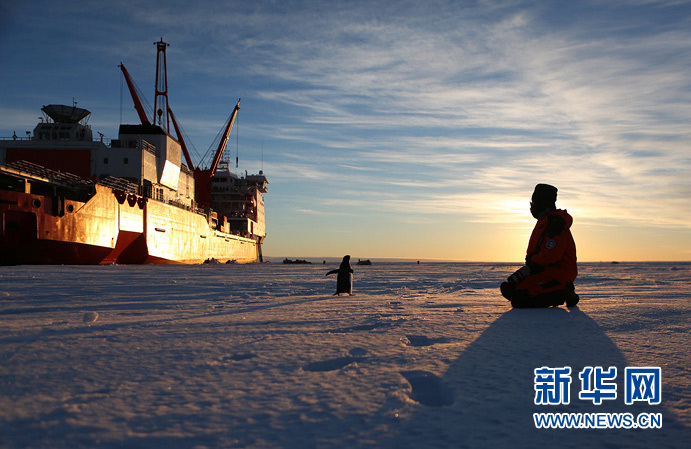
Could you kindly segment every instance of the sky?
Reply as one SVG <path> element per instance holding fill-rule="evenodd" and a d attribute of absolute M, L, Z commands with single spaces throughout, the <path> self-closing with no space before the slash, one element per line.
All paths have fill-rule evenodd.
<path fill-rule="evenodd" d="M 93 112 L 89 122 L 95 131 L 115 140 L 120 123 L 139 123 L 117 65 L 123 62 L 150 104 L 154 102 L 155 40 L 167 41 L 169 104 L 186 133 L 196 164 L 207 152 L 240 97 L 241 108 L 226 150 L 229 159 L 239 158 L 238 174 L 264 172 L 270 183 L 265 198 L 268 234 L 264 246 L 265 256 L 297 258 L 351 257 L 520 262 L 524 259 L 528 236 L 535 222 L 528 209 L 534 184 L 547 182 L 559 188 L 557 206 L 571 213 L 579 261 L 689 261 L 691 252 L 691 1 L 614 0 L 610 1 L 283 1 L 48 1 L 0 2 L 0 87 L 0 136 L 23 135 L 35 126 L 42 104 L 77 104 Z"/>

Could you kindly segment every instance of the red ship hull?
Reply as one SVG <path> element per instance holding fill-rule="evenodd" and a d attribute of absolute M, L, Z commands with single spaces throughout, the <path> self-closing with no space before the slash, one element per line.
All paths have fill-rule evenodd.
<path fill-rule="evenodd" d="M 96 185 L 96 194 L 86 202 L 21 192 L 0 190 L 0 264 L 138 264 L 147 263 L 180 264 L 200 263 L 213 259 L 222 262 L 250 263 L 258 261 L 260 241 L 213 229 L 206 216 L 170 205 L 130 195 L 121 204 L 122 193 L 105 186 Z"/>

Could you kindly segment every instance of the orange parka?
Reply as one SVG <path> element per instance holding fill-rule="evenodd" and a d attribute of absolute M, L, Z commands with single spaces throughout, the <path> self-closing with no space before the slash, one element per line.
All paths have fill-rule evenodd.
<path fill-rule="evenodd" d="M 564 288 L 566 284 L 574 281 L 577 276 L 577 262 L 575 242 L 570 231 L 573 220 L 566 210 L 554 209 L 539 218 L 529 240 L 526 257 L 526 264 L 531 268 L 532 274 L 517 285 L 518 289 L 528 290 L 531 296 Z"/>

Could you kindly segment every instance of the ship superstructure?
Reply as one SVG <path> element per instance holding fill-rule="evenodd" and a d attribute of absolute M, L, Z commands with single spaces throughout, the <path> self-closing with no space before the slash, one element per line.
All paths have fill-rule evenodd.
<path fill-rule="evenodd" d="M 0 139 L 0 264 L 20 263 L 65 264 L 128 263 L 198 263 L 213 259 L 223 262 L 261 262 L 261 245 L 266 235 L 263 198 L 268 182 L 264 174 L 239 176 L 230 172 L 222 156 L 239 107 L 239 100 L 224 128 L 211 165 L 205 168 L 194 167 L 167 98 L 165 51 L 167 44 L 161 40 L 157 45 L 156 113 L 152 120 L 147 117 L 129 74 L 122 63 L 121 68 L 130 90 L 141 124 L 120 126 L 117 139 L 109 141 L 102 135 L 96 140 L 88 123 L 91 111 L 72 105 L 47 105 L 42 108 L 44 115 L 31 136 Z M 171 121 L 178 136 L 174 138 L 168 131 Z"/>

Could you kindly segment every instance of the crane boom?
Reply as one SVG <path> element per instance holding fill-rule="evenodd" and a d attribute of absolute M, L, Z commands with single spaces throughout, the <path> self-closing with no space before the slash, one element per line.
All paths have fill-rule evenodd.
<path fill-rule="evenodd" d="M 237 114 L 239 110 L 239 106 L 241 99 L 239 99 L 232 113 L 228 123 L 225 129 L 222 137 L 217 148 L 217 150 L 211 166 L 211 177 L 213 177 L 222 157 L 224 151 L 228 141 L 229 135 L 231 131 L 235 121 Z"/>
<path fill-rule="evenodd" d="M 211 195 L 211 183 L 220 162 L 236 117 L 239 109 L 240 99 L 239 99 L 224 130 L 218 146 L 212 163 L 210 167 L 206 169 L 202 169 L 198 167 L 194 170 L 195 178 L 195 191 L 197 203 L 200 207 L 205 208 L 210 207 Z"/>
<path fill-rule="evenodd" d="M 193 164 L 185 142 L 181 131 L 176 120 L 172 110 L 168 106 L 168 113 L 170 118 L 172 122 L 177 135 L 178 140 L 180 144 L 187 163 L 189 169 L 192 170 L 195 168 Z"/>
<path fill-rule="evenodd" d="M 146 125 L 151 124 L 147 117 L 142 104 L 140 100 L 133 82 L 128 72 L 123 63 L 120 63 L 119 67 L 120 67 L 123 74 L 132 98 L 134 103 L 134 107 L 137 113 L 142 124 Z"/>

